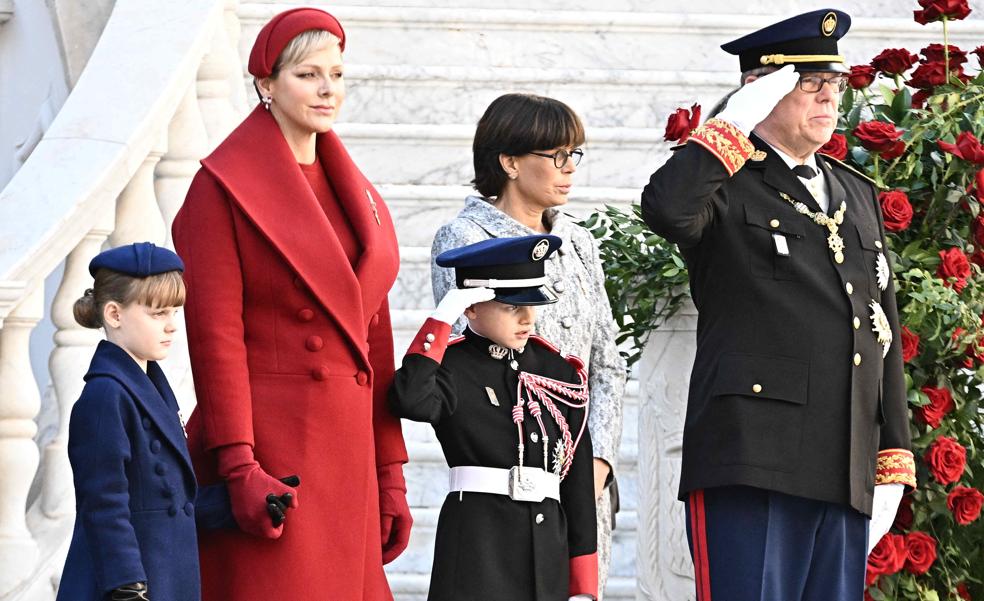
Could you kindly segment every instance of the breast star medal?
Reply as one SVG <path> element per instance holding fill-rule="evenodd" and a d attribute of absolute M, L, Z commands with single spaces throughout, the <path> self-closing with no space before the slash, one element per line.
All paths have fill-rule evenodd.
<path fill-rule="evenodd" d="M 888 285 L 890 276 L 890 271 L 887 259 L 883 253 L 878 253 L 875 263 L 875 267 L 878 286 L 881 291 L 885 291 Z"/>
<path fill-rule="evenodd" d="M 557 441 L 553 449 L 553 472 L 558 475 L 560 475 L 563 466 L 566 458 L 565 449 L 562 439 Z"/>
<path fill-rule="evenodd" d="M 839 226 L 843 223 L 844 215 L 846 211 L 846 203 L 842 202 L 832 217 L 820 212 L 814 212 L 803 203 L 795 200 L 785 193 L 780 192 L 780 196 L 794 207 L 797 212 L 808 217 L 820 226 L 826 227 L 829 233 L 827 240 L 828 246 L 833 254 L 834 261 L 839 264 L 844 263 L 844 256 L 843 252 L 845 248 L 843 239 L 839 233 Z"/>
<path fill-rule="evenodd" d="M 883 358 L 887 355 L 893 339 L 890 323 L 881 305 L 877 301 L 872 300 L 869 305 L 872 313 L 870 317 L 872 324 L 872 331 L 876 334 L 877 340 L 883 347 Z"/>

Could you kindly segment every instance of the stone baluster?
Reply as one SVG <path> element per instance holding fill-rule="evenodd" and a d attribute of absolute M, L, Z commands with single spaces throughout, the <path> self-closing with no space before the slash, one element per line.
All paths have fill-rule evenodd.
<path fill-rule="evenodd" d="M 168 127 L 167 134 L 167 151 L 156 168 L 155 192 L 160 212 L 166 225 L 168 246 L 172 246 L 170 239 L 170 227 L 177 212 L 183 203 L 192 179 L 200 166 L 198 161 L 206 154 L 208 146 L 208 135 L 203 124 L 196 84 L 192 81 Z"/>
<path fill-rule="evenodd" d="M 637 582 L 637 601 L 681 601 L 694 599 L 693 568 L 687 545 L 683 504 L 677 500 L 681 463 L 682 436 L 689 385 L 689 377 L 696 348 L 696 310 L 689 303 L 681 312 L 651 334 L 639 366 L 640 384 L 638 471 L 638 515 L 636 560 Z"/>
<path fill-rule="evenodd" d="M 102 338 L 101 331 L 84 328 L 75 321 L 73 313 L 74 303 L 93 282 L 87 266 L 112 230 L 112 214 L 106 213 L 105 223 L 100 224 L 90 231 L 67 257 L 61 283 L 52 303 L 51 318 L 57 330 L 54 336 L 55 347 L 49 359 L 49 367 L 59 414 L 57 434 L 44 449 L 43 458 L 42 510 L 51 519 L 74 513 L 74 499 L 72 473 L 67 454 L 68 428 L 72 408 L 84 385 L 83 379 L 96 346 Z"/>
<path fill-rule="evenodd" d="M 0 335 L 0 492 L 0 597 L 4 596 L 32 573 L 39 556 L 38 546 L 27 526 L 26 519 L 26 506 L 29 489 L 39 464 L 38 448 L 33 439 L 38 429 L 34 420 L 40 409 L 41 398 L 33 373 L 29 354 L 30 334 L 43 315 L 43 286 L 39 283 L 23 299 L 4 320 Z"/>
<path fill-rule="evenodd" d="M 108 240 L 110 248 L 135 242 L 149 241 L 157 245 L 163 245 L 167 238 L 166 225 L 159 209 L 155 192 L 154 177 L 155 168 L 164 153 L 160 143 L 157 148 L 152 149 L 118 198 L 115 215 L 115 228 Z"/>
<path fill-rule="evenodd" d="M 208 135 L 209 149 L 213 148 L 224 139 L 241 120 L 247 109 L 243 80 L 243 71 L 237 47 L 240 34 L 240 26 L 236 11 L 238 0 L 227 0 L 222 17 L 222 22 L 215 29 L 209 52 L 204 56 L 198 71 L 197 89 L 201 112 Z"/>

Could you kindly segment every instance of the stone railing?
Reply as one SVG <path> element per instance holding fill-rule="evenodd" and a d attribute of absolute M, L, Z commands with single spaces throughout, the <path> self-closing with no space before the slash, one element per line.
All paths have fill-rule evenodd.
<path fill-rule="evenodd" d="M 100 335 L 75 324 L 71 305 L 91 283 L 87 263 L 105 245 L 114 246 L 140 240 L 169 245 L 169 227 L 202 157 L 245 115 L 246 105 L 237 46 L 239 39 L 238 0 L 170 0 L 149 11 L 144 0 L 117 0 L 101 38 L 75 88 L 30 157 L 0 194 L 0 491 L 0 600 L 53 600 L 74 522 L 74 491 L 66 450 L 68 422 L 72 405 L 80 393 L 87 364 Z M 53 398 L 56 405 L 53 434 L 39 441 L 36 420 L 43 397 L 31 365 L 31 335 L 38 322 L 49 316 L 55 328 L 53 349 L 47 361 L 52 385 L 45 398 Z M 44 289 L 46 281 L 58 287 L 48 304 Z M 0 0 L 0 12 L 11 3 Z"/>

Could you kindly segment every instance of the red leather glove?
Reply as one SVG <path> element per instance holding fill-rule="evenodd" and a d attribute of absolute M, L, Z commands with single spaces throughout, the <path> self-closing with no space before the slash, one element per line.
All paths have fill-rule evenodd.
<path fill-rule="evenodd" d="M 408 544 L 413 520 L 410 511 L 406 498 L 406 486 L 400 462 L 377 467 L 377 474 L 379 489 L 379 498 L 382 548 L 382 561 L 384 565 L 393 561 L 405 550 Z"/>
<path fill-rule="evenodd" d="M 268 508 L 267 496 L 271 494 L 281 497 L 288 492 L 291 496 L 288 507 L 298 508 L 298 494 L 296 489 L 267 474 L 255 460 L 252 447 L 245 442 L 221 447 L 216 450 L 219 474 L 226 480 L 234 518 L 241 529 L 247 533 L 266 538 L 277 539 L 283 534 L 283 523 L 274 528 Z"/>

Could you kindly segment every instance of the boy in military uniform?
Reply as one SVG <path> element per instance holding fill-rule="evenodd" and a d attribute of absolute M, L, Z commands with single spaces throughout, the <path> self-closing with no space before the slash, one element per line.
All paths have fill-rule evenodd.
<path fill-rule="evenodd" d="M 544 286 L 544 259 L 562 243 L 555 235 L 491 239 L 440 254 L 437 265 L 455 269 L 457 288 L 449 291 L 416 336 L 395 376 L 390 395 L 391 407 L 399 417 L 432 423 L 450 468 L 450 490 L 439 517 L 428 601 L 559 601 L 596 599 L 598 578 L 591 442 L 587 427 L 588 395 L 584 365 L 577 357 L 563 355 L 548 342 L 532 334 L 536 306 L 557 300 Z M 448 342 L 452 325 L 463 312 L 470 324 L 462 336 Z"/>
<path fill-rule="evenodd" d="M 687 502 L 687 525 L 694 562 L 698 601 L 823 601 L 860 599 L 864 588 L 866 553 L 890 527 L 905 486 L 915 486 L 896 303 L 876 189 L 867 178 L 835 160 L 815 153 L 829 140 L 837 124 L 839 99 L 847 84 L 847 70 L 836 46 L 851 24 L 848 14 L 825 8 L 782 21 L 721 46 L 740 60 L 743 87 L 731 97 L 725 110 L 702 126 L 652 177 L 642 196 L 642 215 L 653 231 L 680 246 L 689 269 L 692 296 L 700 315 L 683 441 L 680 498 Z"/>

